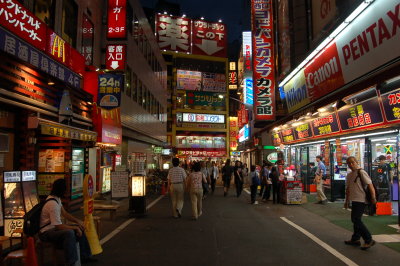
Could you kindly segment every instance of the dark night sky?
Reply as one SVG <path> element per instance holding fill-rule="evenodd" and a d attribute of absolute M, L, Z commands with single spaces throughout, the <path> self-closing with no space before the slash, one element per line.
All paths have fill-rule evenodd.
<path fill-rule="evenodd" d="M 181 12 L 187 15 L 187 17 L 192 18 L 203 16 L 207 21 L 216 22 L 220 19 L 228 26 L 228 39 L 230 42 L 237 39 L 241 36 L 242 26 L 243 22 L 246 24 L 246 21 L 243 21 L 243 15 L 246 1 L 242 0 L 167 0 L 170 2 L 180 4 L 181 8 Z M 157 0 L 141 0 L 142 6 L 153 8 L 157 2 Z"/>

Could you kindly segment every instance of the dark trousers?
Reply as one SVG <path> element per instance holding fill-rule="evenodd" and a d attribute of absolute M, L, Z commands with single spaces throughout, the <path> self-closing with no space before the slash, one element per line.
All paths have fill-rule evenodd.
<path fill-rule="evenodd" d="M 273 202 L 274 203 L 280 203 L 280 183 L 278 182 L 273 182 L 272 186 Z"/>
<path fill-rule="evenodd" d="M 64 251 L 65 262 L 69 265 L 75 263 L 78 259 L 77 249 L 76 246 L 76 242 L 79 242 L 80 252 L 81 259 L 86 259 L 91 256 L 91 252 L 89 244 L 85 234 L 84 233 L 81 237 L 77 237 L 74 231 L 70 229 L 66 230 L 58 230 L 52 229 L 40 234 L 39 235 L 40 240 L 44 242 L 50 242 L 54 244 L 58 249 L 63 249 Z"/>
<path fill-rule="evenodd" d="M 265 183 L 261 182 L 260 187 L 259 197 L 260 196 L 262 196 L 264 191 L 264 189 L 266 185 Z"/>
<path fill-rule="evenodd" d="M 265 187 L 265 191 L 264 191 L 262 199 L 268 200 L 270 197 L 271 192 L 271 188 L 272 184 L 266 184 Z"/>
<path fill-rule="evenodd" d="M 360 239 L 361 236 L 367 244 L 368 243 L 372 240 L 372 237 L 369 231 L 362 221 L 362 215 L 363 215 L 366 204 L 361 202 L 355 202 L 353 201 L 352 203 L 351 220 L 353 224 L 353 230 L 354 232 L 351 240 L 355 241 Z"/>
<path fill-rule="evenodd" d="M 238 179 L 235 183 L 236 187 L 237 196 L 238 198 L 241 194 L 243 189 L 243 182 L 242 182 L 239 180 Z"/>
<path fill-rule="evenodd" d="M 211 189 L 212 193 L 214 193 L 216 184 L 216 179 L 212 178 L 211 179 Z"/>
<path fill-rule="evenodd" d="M 257 187 L 259 186 L 255 185 L 251 185 L 250 187 L 251 193 L 251 202 L 252 204 L 255 203 L 257 192 Z"/>

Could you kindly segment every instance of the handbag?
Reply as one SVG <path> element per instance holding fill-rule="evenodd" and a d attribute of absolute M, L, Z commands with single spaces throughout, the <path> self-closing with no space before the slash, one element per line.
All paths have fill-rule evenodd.
<path fill-rule="evenodd" d="M 372 183 L 373 187 L 374 187 L 375 195 L 372 195 L 367 185 L 367 188 L 365 188 L 365 185 L 360 175 L 360 169 L 358 169 L 357 176 L 354 181 L 355 184 L 357 180 L 358 177 L 360 179 L 362 187 L 364 191 L 366 196 L 366 200 L 368 204 L 372 204 L 372 200 L 373 198 L 377 199 L 377 190 L 376 186 Z"/>

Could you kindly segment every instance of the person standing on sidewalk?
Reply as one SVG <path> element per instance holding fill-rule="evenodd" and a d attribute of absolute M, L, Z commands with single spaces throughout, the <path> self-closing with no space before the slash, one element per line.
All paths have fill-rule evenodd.
<path fill-rule="evenodd" d="M 273 203 L 273 204 L 280 203 L 280 195 L 279 174 L 278 170 L 276 166 L 271 167 L 271 171 L 269 177 L 271 179 L 272 185 Z"/>
<path fill-rule="evenodd" d="M 267 167 L 267 163 L 264 159 L 263 161 L 263 165 L 262 166 L 260 176 L 261 174 L 261 180 L 259 196 L 261 197 L 263 196 L 265 187 L 267 182 L 268 176 L 269 171 L 268 171 Z"/>
<path fill-rule="evenodd" d="M 168 173 L 168 186 L 170 189 L 172 205 L 173 218 L 180 218 L 184 202 L 184 185 L 186 177 L 187 176 L 185 171 L 183 168 L 179 167 L 179 158 L 173 158 L 172 160 L 173 168 L 170 169 Z"/>
<path fill-rule="evenodd" d="M 258 201 L 256 201 L 257 191 L 257 189 L 260 184 L 260 180 L 258 172 L 256 171 L 256 167 L 255 165 L 251 165 L 251 171 L 249 175 L 250 179 L 251 200 L 251 204 L 258 204 Z"/>
<path fill-rule="evenodd" d="M 209 173 L 210 171 L 211 187 L 211 193 L 214 194 L 216 182 L 217 178 L 218 180 L 219 175 L 219 171 L 217 166 L 216 165 L 215 161 L 213 161 Z"/>
<path fill-rule="evenodd" d="M 316 183 L 317 191 L 317 197 L 318 201 L 315 203 L 321 204 L 325 204 L 328 202 L 327 198 L 324 193 L 323 182 L 323 178 L 326 174 L 326 168 L 323 162 L 322 161 L 322 156 L 319 155 L 315 157 L 318 165 L 318 169 L 317 169 L 314 181 Z"/>
<path fill-rule="evenodd" d="M 355 157 L 349 156 L 346 161 L 351 171 L 346 178 L 346 197 L 345 201 L 344 208 L 348 209 L 350 201 L 352 206 L 351 215 L 351 220 L 353 224 L 353 234 L 350 240 L 343 241 L 348 245 L 359 246 L 361 245 L 360 239 L 362 236 L 364 243 L 361 247 L 362 250 L 366 250 L 375 244 L 369 231 L 362 221 L 362 217 L 366 206 L 366 196 L 365 189 L 369 190 L 371 195 L 375 195 L 375 190 L 372 184 L 371 178 L 368 176 L 367 172 L 360 168 L 357 161 Z M 376 204 L 376 200 L 375 196 L 373 196 L 370 203 L 372 204 Z"/>
<path fill-rule="evenodd" d="M 202 204 L 203 192 L 203 188 L 202 184 L 207 181 L 204 174 L 201 171 L 201 166 L 200 162 L 196 162 L 193 166 L 193 170 L 191 174 L 189 175 L 187 183 L 187 187 L 190 194 L 191 199 L 192 213 L 192 218 L 197 221 L 198 217 L 202 215 Z"/>
<path fill-rule="evenodd" d="M 227 159 L 225 164 L 223 168 L 222 169 L 222 176 L 224 188 L 224 197 L 226 197 L 228 193 L 231 181 L 231 178 L 234 171 L 233 166 L 232 168 L 230 159 Z"/>
<path fill-rule="evenodd" d="M 234 175 L 235 179 L 234 180 L 236 188 L 236 194 L 238 198 L 241 194 L 243 187 L 243 183 L 242 168 L 241 163 L 240 161 L 236 161 L 234 169 Z"/>

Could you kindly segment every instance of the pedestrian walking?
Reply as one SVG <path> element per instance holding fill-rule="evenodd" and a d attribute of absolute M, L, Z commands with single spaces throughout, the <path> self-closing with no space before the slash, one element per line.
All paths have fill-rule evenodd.
<path fill-rule="evenodd" d="M 272 182 L 270 176 L 272 165 L 272 164 L 268 162 L 266 163 L 265 176 L 265 188 L 264 192 L 262 196 L 262 200 L 265 201 L 269 200 L 271 192 Z"/>
<path fill-rule="evenodd" d="M 261 174 L 261 180 L 259 196 L 262 197 L 263 195 L 266 184 L 267 178 L 268 176 L 267 163 L 264 159 L 263 162 L 263 163 L 260 174 Z"/>
<path fill-rule="evenodd" d="M 168 185 L 170 192 L 171 196 L 172 208 L 173 218 L 180 218 L 181 216 L 183 206 L 184 202 L 184 188 L 185 180 L 187 176 L 185 170 L 179 166 L 179 158 L 173 158 L 172 160 L 173 168 L 170 169 L 168 173 Z"/>
<path fill-rule="evenodd" d="M 207 165 L 206 161 L 201 161 L 200 166 L 201 164 L 201 169 L 200 171 L 202 172 L 206 179 L 206 182 L 203 182 L 202 186 L 203 188 L 203 199 L 205 199 L 208 194 L 209 190 L 210 179 L 209 172 L 209 167 Z"/>
<path fill-rule="evenodd" d="M 222 175 L 224 187 L 224 196 L 225 198 L 228 194 L 229 188 L 230 188 L 231 178 L 234 171 L 234 169 L 231 165 L 231 163 L 230 159 L 227 159 L 225 164 L 222 169 Z"/>
<path fill-rule="evenodd" d="M 317 204 L 325 204 L 328 202 L 327 198 L 324 193 L 323 182 L 326 175 L 326 168 L 323 162 L 322 161 L 322 156 L 319 155 L 315 157 L 318 165 L 317 164 L 318 169 L 317 169 L 314 181 L 316 183 L 317 191 Z"/>
<path fill-rule="evenodd" d="M 273 204 L 280 203 L 280 184 L 279 175 L 280 175 L 276 166 L 272 166 L 274 167 L 271 167 L 270 177 L 272 184 L 272 190 L 273 200 Z"/>
<path fill-rule="evenodd" d="M 256 201 L 257 189 L 260 184 L 260 181 L 259 174 L 256 170 L 256 166 L 255 165 L 251 165 L 251 171 L 249 175 L 250 181 L 251 199 L 251 204 L 258 204 L 258 201 Z"/>
<path fill-rule="evenodd" d="M 53 243 L 56 247 L 64 250 L 64 258 L 66 265 L 74 265 L 79 259 L 76 244 L 79 241 L 80 258 L 82 263 L 94 262 L 98 260 L 92 258 L 90 247 L 84 231 L 84 223 L 70 214 L 63 208 L 61 199 L 64 195 L 67 189 L 65 179 L 58 179 L 54 181 L 50 194 L 46 200 L 53 199 L 46 202 L 42 209 L 40 219 L 40 227 L 41 229 L 38 235 L 41 241 Z M 63 224 L 62 221 L 61 216 L 75 224 Z"/>
<path fill-rule="evenodd" d="M 249 186 L 251 185 L 251 180 L 249 180 L 249 170 L 246 163 L 243 163 L 242 172 L 244 184 L 245 184 Z"/>
<path fill-rule="evenodd" d="M 243 182 L 242 169 L 241 162 L 236 160 L 234 170 L 234 175 L 235 179 L 234 180 L 236 188 L 236 193 L 237 197 L 240 197 L 241 193 L 243 189 Z"/>
<path fill-rule="evenodd" d="M 360 168 L 355 157 L 349 156 L 346 161 L 351 171 L 346 178 L 346 198 L 344 206 L 347 210 L 351 201 L 351 220 L 353 224 L 353 234 L 350 240 L 346 240 L 344 244 L 356 246 L 361 246 L 360 238 L 363 237 L 364 243 L 361 247 L 362 250 L 366 250 L 373 246 L 375 242 L 372 238 L 371 234 L 367 228 L 362 221 L 362 217 L 367 203 L 366 190 L 370 190 L 369 191 L 372 196 L 370 204 L 376 204 L 375 190 L 372 184 L 371 178 L 368 176 L 367 172 Z"/>
<path fill-rule="evenodd" d="M 201 171 L 201 164 L 198 162 L 193 165 L 193 172 L 189 175 L 187 183 L 187 187 L 190 194 L 192 209 L 192 217 L 195 221 L 196 220 L 202 215 L 202 207 L 203 189 L 202 184 L 207 181 L 204 174 Z"/>
<path fill-rule="evenodd" d="M 219 171 L 218 167 L 217 167 L 215 162 L 213 160 L 211 168 L 209 172 L 210 172 L 211 188 L 211 193 L 214 194 L 216 183 L 217 178 L 218 180 L 219 175 Z"/>

